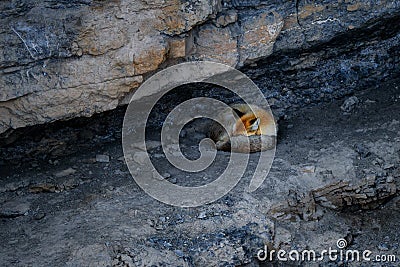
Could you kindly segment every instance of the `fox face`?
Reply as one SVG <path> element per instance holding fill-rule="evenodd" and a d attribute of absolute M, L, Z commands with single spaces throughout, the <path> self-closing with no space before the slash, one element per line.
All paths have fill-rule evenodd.
<path fill-rule="evenodd" d="M 230 105 L 230 108 L 223 110 L 219 116 L 222 122 L 227 126 L 226 130 L 220 125 L 216 123 L 211 127 L 210 136 L 216 143 L 218 150 L 229 150 L 246 153 L 270 149 L 274 146 L 274 141 L 277 133 L 276 130 L 276 123 L 272 114 L 268 111 L 254 105 L 238 104 Z M 250 148 L 246 147 L 246 140 L 242 138 L 248 138 L 250 142 Z M 230 137 L 235 139 L 231 143 Z M 265 137 L 273 137 L 272 139 Z M 233 120 L 231 111 L 233 113 Z"/>
<path fill-rule="evenodd" d="M 253 114 L 246 114 L 238 120 L 235 126 L 235 131 L 232 133 L 235 135 L 240 135 L 240 134 L 248 136 L 255 135 L 259 135 L 261 134 L 260 123 L 260 118 L 257 117 Z"/>
<path fill-rule="evenodd" d="M 234 129 L 232 133 L 233 136 L 240 135 L 250 136 L 255 135 L 276 135 L 275 121 L 271 113 L 259 107 L 252 105 L 241 104 L 237 104 L 231 106 L 237 118 Z"/>

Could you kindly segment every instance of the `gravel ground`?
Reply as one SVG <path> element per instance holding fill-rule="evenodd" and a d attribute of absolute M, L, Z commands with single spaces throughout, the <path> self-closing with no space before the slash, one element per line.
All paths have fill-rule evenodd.
<path fill-rule="evenodd" d="M 195 208 L 181 208 L 169 206 L 151 198 L 135 184 L 124 162 L 121 141 L 121 126 L 124 112 L 122 108 L 116 111 L 98 115 L 90 119 L 77 119 L 73 121 L 26 129 L 19 132 L 19 139 L 14 142 L 3 140 L 0 150 L 0 239 L 0 266 L 291 266 L 308 266 L 313 264 L 327 266 L 399 266 L 400 258 L 400 160 L 400 80 L 391 80 L 377 88 L 358 91 L 352 96 L 295 110 L 279 121 L 279 137 L 275 159 L 268 177 L 257 191 L 248 194 L 243 190 L 249 179 L 251 170 L 257 163 L 257 154 L 252 154 L 248 171 L 235 189 L 214 203 Z M 298 250 L 313 249 L 320 252 L 330 247 L 337 249 L 336 243 L 340 238 L 347 242 L 346 250 L 371 250 L 373 255 L 396 256 L 396 262 L 359 262 L 324 258 L 323 262 L 313 263 L 306 261 L 259 261 L 256 256 L 258 251 L 266 246 L 270 249 Z M 170 182 L 185 185 L 199 185 L 212 181 L 224 167 L 229 154 L 219 151 L 215 163 L 203 173 L 188 174 L 173 170 L 162 158 L 158 141 L 153 139 L 150 155 L 157 160 L 157 168 Z M 359 187 L 345 192 L 357 195 L 352 201 L 341 202 L 336 206 L 322 197 L 316 197 L 317 190 L 339 182 L 347 183 L 348 188 Z M 206 135 L 194 124 L 187 127 L 182 151 L 190 157 L 196 157 L 196 141 Z"/>

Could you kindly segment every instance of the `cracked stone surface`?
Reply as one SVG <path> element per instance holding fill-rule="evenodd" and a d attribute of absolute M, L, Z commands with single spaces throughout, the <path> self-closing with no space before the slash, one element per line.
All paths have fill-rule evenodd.
<path fill-rule="evenodd" d="M 379 83 L 391 74 L 399 71 L 399 29 L 400 5 L 398 1 L 334 1 L 328 0 L 317 3 L 298 1 L 279 2 L 266 0 L 248 1 L 225 0 L 157 1 L 124 0 L 120 1 L 81 0 L 67 1 L 53 0 L 45 1 L 16 0 L 0 2 L 0 35 L 0 62 L 0 132 L 8 136 L 13 129 L 78 117 L 88 117 L 126 104 L 130 95 L 152 73 L 175 63 L 190 60 L 211 60 L 244 69 L 250 68 L 247 73 L 257 77 L 266 97 L 276 104 L 279 116 L 283 116 L 287 109 L 304 101 L 309 103 L 347 94 L 363 86 L 357 83 L 363 78 L 367 79 L 365 86 Z"/>
<path fill-rule="evenodd" d="M 318 251 L 336 247 L 337 239 L 345 238 L 348 249 L 371 250 L 374 254 L 397 255 L 396 262 L 388 263 L 389 267 L 399 264 L 400 180 L 400 81 L 396 79 L 354 93 L 359 102 L 349 113 L 340 108 L 348 98 L 339 98 L 329 103 L 321 103 L 297 109 L 281 120 L 276 156 L 268 177 L 257 191 L 250 193 L 244 192 L 252 173 L 247 172 L 237 186 L 229 193 L 216 202 L 196 208 L 180 208 L 168 206 L 149 197 L 133 180 L 124 162 L 121 144 L 121 127 L 124 109 L 98 115 L 91 119 L 76 119 L 67 123 L 54 124 L 34 129 L 11 145 L 0 147 L 0 235 L 1 239 L 0 266 L 83 266 L 270 266 L 269 262 L 260 262 L 256 259 L 257 251 L 266 245 L 271 249 L 314 249 Z M 228 153 L 218 152 L 216 162 L 203 173 L 182 173 L 165 163 L 155 126 L 149 136 L 148 149 L 157 164 L 158 171 L 172 183 L 190 186 L 211 182 L 225 166 Z M 182 151 L 191 158 L 196 157 L 198 140 L 205 137 L 201 122 L 184 128 L 186 134 L 182 144 Z M 325 266 L 340 266 L 343 262 L 326 259 L 321 263 Z M 257 164 L 257 154 L 252 154 L 249 164 L 249 170 Z M 289 261 L 284 263 L 276 261 L 275 266 L 291 266 Z M 98 155 L 109 156 L 107 161 L 97 161 Z M 307 262 L 293 262 L 292 266 L 307 265 Z M 347 266 L 359 266 L 359 262 L 346 262 Z M 381 263 L 371 262 L 370 266 L 381 266 Z"/>

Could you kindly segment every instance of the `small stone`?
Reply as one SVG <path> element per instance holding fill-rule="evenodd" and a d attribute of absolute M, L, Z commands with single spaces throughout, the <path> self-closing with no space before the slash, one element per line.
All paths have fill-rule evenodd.
<path fill-rule="evenodd" d="M 166 172 L 161 175 L 166 179 L 170 178 L 171 176 L 172 175 Z"/>
<path fill-rule="evenodd" d="M 379 165 L 380 166 L 385 162 L 381 159 L 379 158 L 377 158 L 374 160 L 373 161 L 372 163 L 375 165 Z"/>
<path fill-rule="evenodd" d="M 86 158 L 88 159 L 83 159 L 82 161 L 83 163 L 87 163 L 91 164 L 96 162 L 96 158 Z"/>
<path fill-rule="evenodd" d="M 44 183 L 40 184 L 32 185 L 29 187 L 29 192 L 32 193 L 39 193 L 46 192 L 53 193 L 59 191 L 59 187 L 54 184 L 50 183 Z"/>
<path fill-rule="evenodd" d="M 369 156 L 370 155 L 370 151 L 369 150 L 365 145 L 358 143 L 354 145 L 354 147 L 355 151 L 359 154 L 361 158 L 365 158 Z"/>
<path fill-rule="evenodd" d="M 389 249 L 387 245 L 383 243 L 382 243 L 378 245 L 378 249 L 382 251 L 388 251 Z"/>
<path fill-rule="evenodd" d="M 107 155 L 102 154 L 98 154 L 97 156 L 96 154 L 96 162 L 104 163 L 108 163 L 110 161 L 110 157 Z"/>
<path fill-rule="evenodd" d="M 367 183 L 368 185 L 372 185 L 374 184 L 376 179 L 376 175 L 374 174 L 370 174 L 366 176 Z"/>
<path fill-rule="evenodd" d="M 68 178 L 70 179 L 65 180 L 61 186 L 60 190 L 68 190 L 76 188 L 78 185 L 79 187 L 79 181 L 73 178 Z"/>
<path fill-rule="evenodd" d="M 389 176 L 386 178 L 386 182 L 389 183 L 390 183 L 394 182 L 394 177 L 393 176 Z"/>
<path fill-rule="evenodd" d="M 76 170 L 72 168 L 67 168 L 69 169 L 66 169 L 62 171 L 55 173 L 55 176 L 58 178 L 64 177 L 75 173 L 76 171 Z"/>
<path fill-rule="evenodd" d="M 315 168 L 317 167 L 314 166 L 306 166 L 302 168 L 301 171 L 301 172 L 306 173 L 313 173 L 315 172 Z"/>
<path fill-rule="evenodd" d="M 363 6 L 359 3 L 354 3 L 356 4 L 351 4 L 347 6 L 347 11 L 351 12 L 356 11 L 361 7 Z"/>
<path fill-rule="evenodd" d="M 216 26 L 220 27 L 224 27 L 228 25 L 229 24 L 233 23 L 237 21 L 237 12 L 234 10 L 229 10 L 229 11 L 225 13 L 218 16 L 215 21 Z"/>
<path fill-rule="evenodd" d="M 199 219 L 203 219 L 207 218 L 207 213 L 204 211 L 200 213 L 197 218 Z"/>
<path fill-rule="evenodd" d="M 393 164 L 385 164 L 383 168 L 383 169 L 387 170 L 388 169 L 394 168 L 395 165 Z"/>
<path fill-rule="evenodd" d="M 36 213 L 33 217 L 35 220 L 39 220 L 43 219 L 46 215 L 46 213 L 42 211 L 40 211 Z"/>
<path fill-rule="evenodd" d="M 349 113 L 354 109 L 359 102 L 359 100 L 356 96 L 352 96 L 345 100 L 341 107 L 340 107 L 342 111 Z"/>
<path fill-rule="evenodd" d="M 323 170 L 325 171 L 321 171 L 320 173 L 323 177 L 325 179 L 333 179 L 334 177 L 332 170 Z"/>
<path fill-rule="evenodd" d="M 169 41 L 169 56 L 172 58 L 180 58 L 185 57 L 186 53 L 186 40 L 183 38 L 174 38 L 170 40 Z"/>
<path fill-rule="evenodd" d="M 173 184 L 176 184 L 177 182 L 177 178 L 175 177 L 171 177 L 173 178 L 169 178 L 168 181 Z"/>
<path fill-rule="evenodd" d="M 184 257 L 184 253 L 180 250 L 174 250 L 175 254 L 180 258 Z"/>

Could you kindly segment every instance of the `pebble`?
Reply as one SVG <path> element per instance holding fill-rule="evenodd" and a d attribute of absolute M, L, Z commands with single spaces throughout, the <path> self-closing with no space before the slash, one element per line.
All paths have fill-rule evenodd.
<path fill-rule="evenodd" d="M 384 169 L 386 170 L 389 169 L 393 168 L 395 165 L 393 164 L 385 164 L 383 168 Z"/>
<path fill-rule="evenodd" d="M 306 166 L 302 168 L 301 171 L 301 172 L 306 173 L 313 173 L 315 172 L 315 168 L 317 167 L 314 166 Z"/>
<path fill-rule="evenodd" d="M 375 158 L 375 161 L 374 159 L 372 163 L 375 165 L 379 165 L 380 166 L 385 162 L 383 160 L 379 158 Z"/>
<path fill-rule="evenodd" d="M 170 178 L 171 176 L 172 175 L 166 172 L 161 175 L 166 179 Z"/>
<path fill-rule="evenodd" d="M 352 111 L 360 101 L 359 100 L 356 96 L 352 96 L 348 98 L 347 98 L 344 102 L 340 108 L 343 111 L 348 113 Z"/>
<path fill-rule="evenodd" d="M 110 157 L 107 155 L 102 154 L 98 154 L 97 156 L 96 154 L 96 162 L 107 163 L 110 161 Z"/>
<path fill-rule="evenodd" d="M 42 211 L 40 211 L 36 213 L 33 217 L 35 220 L 39 220 L 43 219 L 46 215 L 46 213 Z"/>
<path fill-rule="evenodd" d="M 179 250 L 174 250 L 175 254 L 179 257 L 181 258 L 185 256 L 184 255 L 183 251 Z"/>
<path fill-rule="evenodd" d="M 49 183 L 41 183 L 43 184 L 39 184 L 31 185 L 29 188 L 29 192 L 32 193 L 37 193 L 50 192 L 54 193 L 59 191 L 59 189 L 55 184 Z"/>
<path fill-rule="evenodd" d="M 200 213 L 197 218 L 199 219 L 203 219 L 207 218 L 207 215 L 205 211 L 204 211 Z"/>
<path fill-rule="evenodd" d="M 378 249 L 382 251 L 388 251 L 389 249 L 387 245 L 383 243 L 382 243 L 378 245 Z"/>
<path fill-rule="evenodd" d="M 173 178 L 169 178 L 168 181 L 173 184 L 176 184 L 177 182 L 177 178 L 175 177 L 171 177 Z"/>
<path fill-rule="evenodd" d="M 94 158 L 86 158 L 88 159 L 83 159 L 82 161 L 83 163 L 87 163 L 92 164 L 96 162 L 96 159 Z"/>
<path fill-rule="evenodd" d="M 63 170 L 59 172 L 55 173 L 55 176 L 59 178 L 67 176 L 75 173 L 76 171 L 76 170 L 72 168 L 68 168 L 68 169 Z"/>
<path fill-rule="evenodd" d="M 354 147 L 355 151 L 361 156 L 359 157 L 365 158 L 369 156 L 370 155 L 370 151 L 369 150 L 365 145 L 361 144 L 355 144 Z"/>

